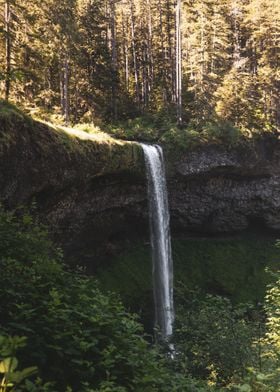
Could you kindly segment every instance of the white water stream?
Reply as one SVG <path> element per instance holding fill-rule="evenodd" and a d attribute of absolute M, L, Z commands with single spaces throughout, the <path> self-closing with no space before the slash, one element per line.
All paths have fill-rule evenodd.
<path fill-rule="evenodd" d="M 171 250 L 171 245 L 169 223 L 170 218 L 169 213 L 167 191 L 163 155 L 161 147 L 156 145 L 149 145 L 141 144 L 144 152 L 148 185 L 149 211 L 150 218 L 151 236 L 153 260 L 153 286 L 155 309 L 155 325 L 159 330 L 161 338 L 166 340 L 172 335 L 173 329 L 174 314 L 173 295 L 173 266 Z"/>

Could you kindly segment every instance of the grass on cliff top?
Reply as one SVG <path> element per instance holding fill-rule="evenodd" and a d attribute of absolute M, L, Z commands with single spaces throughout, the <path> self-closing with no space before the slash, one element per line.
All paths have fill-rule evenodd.
<path fill-rule="evenodd" d="M 34 115 L 30 110 L 28 115 L 22 110 L 13 104 L 0 99 L 0 125 L 1 139 L 8 139 L 12 136 L 8 133 L 10 129 L 20 129 L 27 127 L 30 129 L 36 129 L 36 124 L 45 124 L 50 130 L 55 132 L 60 138 L 60 140 L 67 144 L 67 138 L 70 145 L 74 139 L 86 140 L 95 142 L 99 144 L 114 145 L 122 146 L 128 143 L 130 143 L 123 140 L 119 140 L 104 132 L 98 127 L 93 124 L 79 124 L 73 127 L 68 127 L 63 125 L 58 122 L 52 123 L 37 116 L 35 111 Z"/>
<path fill-rule="evenodd" d="M 116 139 L 106 133 L 102 131 L 97 127 L 92 124 L 79 124 L 73 127 L 53 124 L 49 122 L 42 120 L 36 120 L 48 126 L 54 131 L 58 133 L 67 135 L 69 138 L 76 139 L 92 141 L 100 144 L 125 146 L 123 145 L 127 144 L 132 142 Z"/>
<path fill-rule="evenodd" d="M 100 126 L 92 122 L 81 123 L 73 124 L 66 125 L 64 118 L 62 115 L 52 112 L 47 111 L 41 108 L 28 108 L 28 113 L 33 119 L 50 127 L 57 132 L 63 133 L 71 138 L 77 138 L 83 140 L 90 140 L 98 143 L 112 145 L 125 145 L 127 142 L 127 140 L 122 140 L 116 137 L 111 133 L 106 132 L 105 125 L 103 131 Z"/>
<path fill-rule="evenodd" d="M 103 132 L 98 128 L 91 125 L 80 125 L 76 128 L 51 123 L 47 121 L 29 116 L 13 105 L 0 101 L 0 156 L 6 155 L 13 145 L 20 150 L 23 146 L 36 145 L 46 158 L 53 154 L 75 157 L 75 162 L 87 162 L 92 164 L 95 175 L 100 175 L 117 171 L 134 171 L 141 172 L 142 162 L 142 152 L 141 148 L 138 144 L 122 140 L 118 140 Z"/>
<path fill-rule="evenodd" d="M 0 99 L 0 128 L 1 130 L 5 128 L 14 126 L 19 124 L 17 123 L 26 124 L 29 126 L 32 126 L 33 122 L 31 117 L 27 115 L 21 110 L 16 106 L 11 103 L 5 101 Z"/>
<path fill-rule="evenodd" d="M 0 155 L 3 150 L 12 144 L 14 140 L 14 129 L 19 131 L 27 128 L 32 130 L 34 127 L 34 122 L 31 117 L 28 116 L 14 105 L 5 101 L 0 100 Z"/>

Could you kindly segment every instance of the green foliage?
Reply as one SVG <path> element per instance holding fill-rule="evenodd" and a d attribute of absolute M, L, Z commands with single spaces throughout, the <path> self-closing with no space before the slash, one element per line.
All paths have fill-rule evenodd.
<path fill-rule="evenodd" d="M 181 129 L 176 126 L 173 126 L 164 133 L 161 138 L 160 141 L 168 147 L 168 148 L 176 150 L 181 149 L 181 150 L 190 149 L 198 145 L 202 144 L 206 141 L 200 132 L 192 128 L 191 126 L 187 128 Z"/>
<path fill-rule="evenodd" d="M 167 148 L 180 150 L 190 149 L 202 144 L 211 142 L 218 143 L 224 143 L 229 145 L 233 145 L 241 141 L 244 136 L 241 131 L 230 122 L 221 119 L 205 123 L 190 122 L 188 126 L 179 127 L 173 119 L 165 114 L 159 113 L 156 115 L 147 115 L 111 125 L 105 125 L 105 129 L 110 133 L 119 138 L 133 140 L 140 140 L 150 142 L 159 142 L 165 145 Z"/>
<path fill-rule="evenodd" d="M 0 204 L 0 235 L 1 239 L 0 248 L 0 254 L 1 260 L 13 259 L 25 263 L 39 261 L 43 264 L 44 260 L 50 262 L 52 257 L 59 259 L 61 255 L 59 251 L 55 249 L 48 237 L 48 229 L 43 225 L 38 223 L 35 215 L 31 216 L 25 209 L 20 208 L 15 212 L 5 212 L 2 206 Z"/>
<path fill-rule="evenodd" d="M 265 298 L 264 308 L 265 314 L 264 334 L 261 337 L 258 342 L 258 352 L 259 350 L 258 366 L 253 363 L 246 369 L 246 373 L 242 379 L 236 380 L 232 383 L 233 390 L 253 392 L 275 392 L 279 390 L 280 382 L 280 311 L 280 271 L 272 273 L 274 282 L 269 284 Z M 256 341 L 253 345 L 256 346 Z"/>
<path fill-rule="evenodd" d="M 179 367 L 200 378 L 208 379 L 209 384 L 226 385 L 233 376 L 242 376 L 246 367 L 257 361 L 258 355 L 258 349 L 252 344 L 258 335 L 261 320 L 255 319 L 258 313 L 254 311 L 250 305 L 239 305 L 233 306 L 229 300 L 223 297 L 207 295 L 205 297 L 201 292 L 187 290 L 185 286 L 181 285 L 176 291 L 176 319 L 174 339 L 177 352 L 176 360 Z"/>
<path fill-rule="evenodd" d="M 15 337 L 4 336 L 0 335 L 0 383 L 0 392 L 5 392 L 19 390 L 18 386 L 23 383 L 23 381 L 31 376 L 37 372 L 37 367 L 32 367 L 26 368 L 22 370 L 18 370 L 18 361 L 15 356 L 17 349 L 24 347 L 26 344 L 26 339 L 22 337 L 14 336 Z"/>
<path fill-rule="evenodd" d="M 235 303 L 242 302 L 251 302 L 255 303 L 262 302 L 265 294 L 265 287 L 271 280 L 271 276 L 264 271 L 267 265 L 274 271 L 279 265 L 280 250 L 274 247 L 274 240 L 256 235 L 246 236 L 245 233 L 243 237 L 225 238 L 176 239 L 172 241 L 175 287 L 181 280 L 189 288 L 199 287 L 205 292 L 227 296 Z M 129 308 L 140 313 L 146 327 L 150 330 L 152 326 L 153 303 L 152 286 L 152 271 L 150 247 L 137 244 L 131 249 L 126 250 L 116 258 L 112 260 L 110 265 L 105 268 L 100 267 L 97 274 L 102 287 L 113 290 L 120 293 L 122 299 Z"/>
<path fill-rule="evenodd" d="M 274 241 L 256 236 L 246 236 L 242 238 L 226 239 L 173 240 L 173 253 L 175 266 L 176 312 L 176 329 L 174 340 L 176 351 L 175 359 L 172 363 L 174 373 L 189 378 L 190 374 L 196 379 L 204 379 L 208 386 L 204 383 L 201 387 L 202 392 L 223 385 L 222 390 L 260 391 L 276 392 L 275 381 L 271 381 L 275 366 L 275 361 L 269 365 L 267 361 L 265 366 L 265 345 L 271 350 L 271 344 L 264 344 L 263 339 L 265 335 L 265 317 L 263 309 L 246 303 L 242 306 L 241 302 L 251 301 L 255 304 L 263 302 L 266 283 L 276 280 L 264 271 L 267 264 L 275 271 L 279 264 L 279 251 L 274 245 Z M 105 271 L 98 271 L 102 286 L 113 288 L 120 293 L 125 302 L 134 309 L 139 310 L 147 328 L 152 328 L 151 321 L 153 312 L 151 278 L 151 267 L 149 249 L 139 246 L 132 251 L 125 253 L 115 260 L 111 268 Z M 232 300 L 218 296 L 206 294 L 206 292 L 227 294 Z M 199 285 L 202 290 L 196 290 L 194 285 Z M 274 304 L 274 313 L 280 307 Z M 273 336 L 279 336 L 279 331 Z"/>
<path fill-rule="evenodd" d="M 82 392 L 99 391 L 120 391 L 159 392 L 180 391 L 181 385 L 191 385 L 191 381 L 170 372 L 167 359 L 155 348 L 151 348 L 143 336 L 143 329 L 134 316 L 127 313 L 115 294 L 102 294 L 96 282 L 90 277 L 86 277 L 78 271 L 68 272 L 60 261 L 60 254 L 55 254 L 47 238 L 45 229 L 37 225 L 34 219 L 26 214 L 18 218 L 12 213 L 7 213 L 1 209 L 1 234 L 6 240 L 1 244 L 0 261 L 1 274 L 0 279 L 0 330 L 2 334 L 15 335 L 25 335 L 27 344 L 20 347 L 17 358 L 27 368 L 35 363 L 38 367 L 40 376 L 49 383 L 25 381 L 21 390 L 32 392 L 54 390 L 62 391 L 69 390 Z M 50 381 L 55 381 L 55 388 Z"/>
<path fill-rule="evenodd" d="M 217 120 L 219 121 L 208 123 L 206 123 L 203 127 L 202 133 L 209 141 L 214 140 L 219 141 L 228 145 L 233 145 L 240 141 L 242 136 L 242 135 L 241 131 L 230 122 L 229 121 Z"/>
<path fill-rule="evenodd" d="M 183 149 L 181 150 L 191 149 L 197 146 L 208 143 L 222 143 L 230 146 L 242 142 L 245 135 L 229 121 L 223 121 L 222 119 L 212 120 L 208 122 L 192 121 L 186 128 L 171 127 L 163 134 L 160 140 L 170 149 Z"/>
<path fill-rule="evenodd" d="M 138 116 L 149 117 L 149 113 L 157 113 L 164 117 L 169 128 L 176 128 L 176 98 L 178 91 L 176 84 L 177 69 L 174 6 L 171 0 L 162 1 L 154 0 L 108 1 L 105 6 L 102 0 L 34 0 L 31 7 L 27 0 L 12 0 L 9 4 L 12 16 L 0 25 L 0 54 L 4 61 L 0 62 L 0 80 L 10 81 L 9 93 L 15 101 L 30 107 L 39 107 L 54 114 L 56 121 L 91 122 L 100 117 L 106 122 L 124 121 L 130 118 L 133 124 L 119 124 L 112 127 L 114 134 L 135 139 L 140 132 L 144 140 L 153 140 L 162 134 L 158 127 L 140 120 Z M 279 21 L 278 0 L 206 0 L 185 0 L 181 5 L 182 52 L 183 56 L 182 71 L 183 76 L 182 91 L 184 121 L 200 122 L 203 127 L 215 120 L 216 114 L 247 132 L 275 131 L 279 126 Z M 6 55 L 8 46 L 11 50 L 11 56 Z M 0 91 L 5 94 L 5 82 Z M 214 134 L 221 133 L 216 128 Z"/>
<path fill-rule="evenodd" d="M 265 337 L 263 340 L 263 372 L 266 376 L 268 380 L 268 385 L 272 388 L 276 388 L 280 386 L 280 271 L 273 274 L 274 278 L 274 282 L 269 285 L 266 295 L 265 300 L 265 309 L 267 318 L 266 325 L 266 329 L 267 329 Z"/>
<path fill-rule="evenodd" d="M 159 139 L 162 134 L 175 125 L 174 120 L 165 114 L 159 113 L 157 114 L 147 114 L 124 121 L 115 123 L 110 125 L 105 125 L 105 129 L 110 133 L 119 138 L 123 138 L 131 140 L 140 140 L 149 142 L 153 142 Z"/>
<path fill-rule="evenodd" d="M 0 100 L 0 141 L 3 136 L 4 138 L 4 133 L 2 134 L 5 130 L 13 129 L 16 127 L 32 127 L 32 119 L 28 116 L 16 106 L 3 100 Z"/>

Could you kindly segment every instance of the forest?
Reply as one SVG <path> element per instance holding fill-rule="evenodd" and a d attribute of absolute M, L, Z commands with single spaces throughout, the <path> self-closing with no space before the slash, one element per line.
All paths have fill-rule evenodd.
<path fill-rule="evenodd" d="M 154 124 L 158 118 L 200 133 L 216 125 L 218 128 L 236 127 L 246 133 L 278 130 L 280 121 L 279 94 L 279 33 L 280 8 L 277 0 L 205 0 L 187 1 L 157 0 L 62 0 L 33 0 L 32 5 L 26 0 L 1 0 L 3 12 L 0 28 L 0 71 L 2 96 L 19 104 L 40 115 L 44 112 L 54 114 L 67 123 L 91 122 L 98 124 L 102 121 L 113 123 L 147 117 L 146 122 Z"/>
<path fill-rule="evenodd" d="M 32 0 L 0 0 L 0 392 L 280 392 L 280 5 L 279 0 Z"/>

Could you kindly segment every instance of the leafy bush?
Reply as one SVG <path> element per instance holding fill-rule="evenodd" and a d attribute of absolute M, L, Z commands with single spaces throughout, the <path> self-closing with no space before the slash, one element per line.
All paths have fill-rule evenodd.
<path fill-rule="evenodd" d="M 34 366 L 20 370 L 18 370 L 19 363 L 15 355 L 19 349 L 26 346 L 26 338 L 17 336 L 12 337 L 0 335 L 0 378 L 1 376 L 0 392 L 54 392 L 53 383 L 43 383 L 41 379 L 37 378 L 34 382 L 30 380 L 30 377 L 37 373 L 38 369 Z"/>
<path fill-rule="evenodd" d="M 181 129 L 176 126 L 173 126 L 164 133 L 161 138 L 161 142 L 167 145 L 167 147 L 174 148 L 178 148 L 182 150 L 191 148 L 202 143 L 203 143 L 203 138 L 201 136 L 200 132 L 196 131 L 195 129 L 189 128 Z"/>
<path fill-rule="evenodd" d="M 236 144 L 240 139 L 242 135 L 241 131 L 236 127 L 229 121 L 227 121 L 219 119 L 219 120 L 208 123 L 205 124 L 202 129 L 202 135 L 203 135 L 209 140 L 213 140 L 220 141 L 227 144 L 232 145 Z"/>
<path fill-rule="evenodd" d="M 254 364 L 247 368 L 245 374 L 242 378 L 233 380 L 230 386 L 234 391 L 253 392 L 274 392 L 279 391 L 280 381 L 280 297 L 280 271 L 275 273 L 271 273 L 274 277 L 274 282 L 269 284 L 266 294 L 264 308 L 266 317 L 265 328 L 265 333 L 258 342 L 258 349 L 259 353 L 258 362 L 258 366 Z"/>
<path fill-rule="evenodd" d="M 218 119 L 207 123 L 203 123 L 203 125 L 191 122 L 186 126 L 182 128 L 173 125 L 162 135 L 160 140 L 168 146 L 172 148 L 178 148 L 183 150 L 192 148 L 205 143 L 224 143 L 228 145 L 233 145 L 239 142 L 243 136 L 240 130 L 233 125 L 232 123 Z"/>
<path fill-rule="evenodd" d="M 1 263 L 0 294 L 2 303 L 1 310 L 1 329 L 10 334 L 25 334 L 28 339 L 28 345 L 20 351 L 20 359 L 25 366 L 36 363 L 41 372 L 40 376 L 46 380 L 55 380 L 59 390 L 64 391 L 67 386 L 79 391 L 91 391 L 87 387 L 102 389 L 106 383 L 112 385 L 111 389 L 103 389 L 116 391 L 121 388 L 125 391 L 175 391 L 171 385 L 173 381 L 169 378 L 164 358 L 159 355 L 141 336 L 143 332 L 141 327 L 134 317 L 127 314 L 123 307 L 114 294 L 102 295 L 93 279 L 63 271 L 59 273 L 48 274 L 45 265 L 42 269 L 39 261 L 27 267 L 16 261 L 9 260 Z"/>
<path fill-rule="evenodd" d="M 32 375 L 37 372 L 37 367 L 32 367 L 26 368 L 22 370 L 18 370 L 18 361 L 15 355 L 17 348 L 24 347 L 25 343 L 25 338 L 17 337 L 13 337 L 13 338 L 0 335 L 0 378 L 1 376 L 0 392 L 6 392 L 14 390 L 15 387 L 21 384 L 24 380 Z"/>
<path fill-rule="evenodd" d="M 266 375 L 267 383 L 272 389 L 271 390 L 279 388 L 280 384 L 280 271 L 273 274 L 275 279 L 274 283 L 270 284 L 267 291 L 265 299 L 265 309 L 267 318 L 266 325 L 266 334 L 262 342 L 262 372 Z"/>
<path fill-rule="evenodd" d="M 48 262 L 52 259 L 61 260 L 61 252 L 53 246 L 48 237 L 48 231 L 46 227 L 38 222 L 36 218 L 32 217 L 25 209 L 19 208 L 15 211 L 11 212 L 5 211 L 0 204 L 0 236 L 1 240 L 0 245 L 0 256 L 1 260 L 8 259 L 15 259 L 23 263 L 27 263 L 31 261 L 39 261 L 43 264 L 44 261 Z"/>
<path fill-rule="evenodd" d="M 154 126 L 153 118 L 147 117 L 139 117 L 110 125 L 106 125 L 105 129 L 111 134 L 118 138 L 132 140 L 141 140 L 149 142 L 153 142 L 158 138 L 159 132 Z"/>
<path fill-rule="evenodd" d="M 150 346 L 143 336 L 143 329 L 134 316 L 127 313 L 115 294 L 102 294 L 96 282 L 90 277 L 86 277 L 79 271 L 67 271 L 60 260 L 60 253 L 55 251 L 48 239 L 46 229 L 39 225 L 26 213 L 19 219 L 12 213 L 7 213 L 0 209 L 0 233 L 4 240 L 1 244 L 0 263 L 1 272 L 0 281 L 0 333 L 12 336 L 27 336 L 27 345 L 21 348 L 17 355 L 24 368 L 34 364 L 38 366 L 40 377 L 47 381 L 56 381 L 52 390 L 88 392 L 121 392 L 125 391 L 158 392 L 198 390 L 190 379 L 170 372 L 166 357 Z M 50 384 L 29 384 L 22 390 L 39 391 L 47 391 Z"/>
<path fill-rule="evenodd" d="M 92 277 L 84 276 L 80 270 L 70 271 L 63 265 L 61 252 L 55 249 L 48 238 L 47 229 L 26 213 L 10 213 L 0 208 L 0 299 L 0 334 L 7 336 L 26 336 L 13 347 L 18 349 L 16 355 L 23 373 L 13 365 L 10 380 L 15 391 L 30 392 L 130 392 L 202 392 L 219 390 L 219 386 L 227 385 L 228 390 L 256 391 L 275 391 L 279 382 L 279 294 L 280 280 L 279 275 L 267 293 L 265 309 L 268 315 L 267 334 L 263 335 L 262 327 L 263 321 L 258 312 L 248 305 L 233 307 L 229 300 L 186 290 L 183 285 L 177 292 L 177 318 L 174 339 L 176 349 L 173 360 L 159 351 L 159 347 L 151 347 L 145 338 L 142 328 L 135 316 L 128 314 L 115 294 L 103 294 Z M 17 361 L 5 358 L 15 358 L 14 350 L 5 349 L 6 342 L 17 338 L 0 338 L 0 359 L 17 365 Z M 41 378 L 34 381 L 24 378 L 29 375 L 34 364 L 38 367 L 38 373 Z M 251 370 L 246 372 L 248 366 Z"/>
<path fill-rule="evenodd" d="M 196 377 L 206 379 L 214 385 L 225 385 L 230 381 L 233 376 L 243 377 L 246 367 L 256 363 L 258 357 L 258 349 L 252 345 L 258 335 L 261 320 L 250 318 L 251 311 L 256 317 L 257 313 L 248 305 L 241 305 L 233 307 L 229 300 L 220 296 L 203 295 L 198 291 L 187 291 L 183 285 L 177 292 L 177 310 L 174 340 L 177 352 L 177 360 L 179 368 L 186 370 Z"/>

